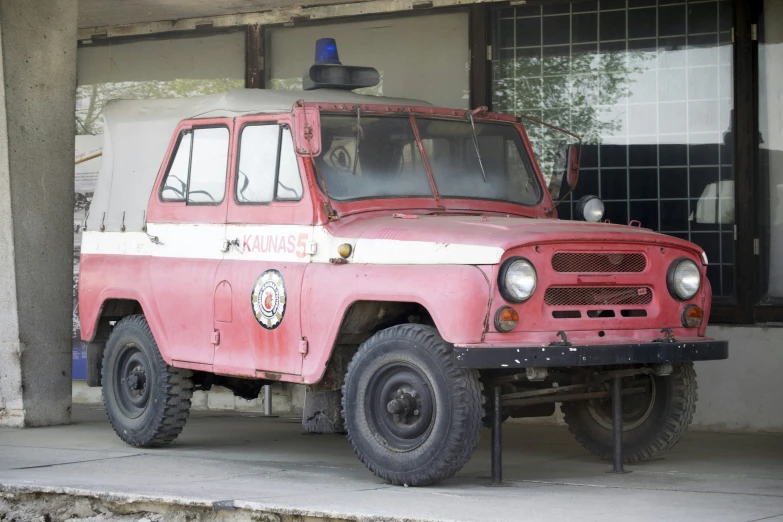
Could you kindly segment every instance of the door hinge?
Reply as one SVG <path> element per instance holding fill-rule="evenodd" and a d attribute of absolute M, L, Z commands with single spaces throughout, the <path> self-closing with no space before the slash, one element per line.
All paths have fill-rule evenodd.
<path fill-rule="evenodd" d="M 307 354 L 309 349 L 309 344 L 307 339 L 306 338 L 302 338 L 299 342 L 299 352 L 303 354 Z"/>
<path fill-rule="evenodd" d="M 492 61 L 492 45 L 487 45 L 486 48 L 487 55 L 486 56 L 486 60 L 488 61 Z"/>
<path fill-rule="evenodd" d="M 758 39 L 758 28 L 757 24 L 751 24 L 751 32 L 750 30 L 751 36 L 751 40 L 753 41 L 757 41 Z"/>
<path fill-rule="evenodd" d="M 211 344 L 216 345 L 220 344 L 220 332 L 216 330 L 212 332 L 211 337 Z"/>
<path fill-rule="evenodd" d="M 754 238 L 753 243 L 753 249 L 754 255 L 759 255 L 760 253 L 760 247 L 759 238 Z"/>
<path fill-rule="evenodd" d="M 731 43 L 734 44 L 735 42 L 735 30 L 733 26 L 731 29 Z"/>
<path fill-rule="evenodd" d="M 312 241 L 308 241 L 306 244 L 306 254 L 311 255 L 315 255 L 317 251 L 317 243 L 316 243 Z"/>

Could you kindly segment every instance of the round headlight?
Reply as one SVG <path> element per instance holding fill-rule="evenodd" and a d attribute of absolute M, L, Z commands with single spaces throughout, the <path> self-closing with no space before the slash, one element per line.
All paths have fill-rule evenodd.
<path fill-rule="evenodd" d="M 697 265 L 691 260 L 684 257 L 674 261 L 670 267 L 667 274 L 667 286 L 672 296 L 679 300 L 687 300 L 691 298 L 698 292 L 701 282 L 701 274 Z"/>
<path fill-rule="evenodd" d="M 535 290 L 537 283 L 537 275 L 534 267 L 527 259 L 521 258 L 513 258 L 506 261 L 502 266 L 499 275 L 499 285 L 500 293 L 506 301 L 518 303 L 525 301 L 532 295 Z"/>
<path fill-rule="evenodd" d="M 597 196 L 584 196 L 578 200 L 576 208 L 576 217 L 585 221 L 592 222 L 598 222 L 603 218 L 605 210 L 603 202 Z"/>

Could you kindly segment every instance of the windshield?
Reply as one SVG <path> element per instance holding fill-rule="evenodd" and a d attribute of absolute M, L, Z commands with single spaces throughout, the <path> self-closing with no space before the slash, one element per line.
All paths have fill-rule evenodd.
<path fill-rule="evenodd" d="M 322 153 L 315 159 L 325 181 L 330 197 L 343 201 L 368 198 L 408 197 L 433 197 L 433 192 L 410 118 L 406 116 L 325 115 L 321 116 Z M 532 206 L 541 200 L 541 190 L 519 133 L 515 126 L 508 124 L 475 122 L 476 142 L 470 121 L 415 117 L 422 144 L 431 168 L 436 188 L 441 197 L 497 200 Z M 476 145 L 479 149 L 481 161 L 476 153 Z"/>

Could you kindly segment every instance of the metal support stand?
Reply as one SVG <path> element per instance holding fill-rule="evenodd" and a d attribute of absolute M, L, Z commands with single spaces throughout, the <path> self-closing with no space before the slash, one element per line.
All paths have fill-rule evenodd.
<path fill-rule="evenodd" d="M 620 474 L 631 473 L 623 469 L 622 436 L 622 406 L 621 377 L 616 375 L 612 381 L 613 442 L 613 469 L 607 472 Z"/>
<path fill-rule="evenodd" d="M 264 385 L 264 414 L 267 416 L 272 416 L 272 394 L 271 385 Z"/>
<path fill-rule="evenodd" d="M 502 485 L 502 397 L 501 399 L 502 389 L 499 385 L 493 388 L 493 403 L 491 419 L 491 485 L 496 486 Z"/>

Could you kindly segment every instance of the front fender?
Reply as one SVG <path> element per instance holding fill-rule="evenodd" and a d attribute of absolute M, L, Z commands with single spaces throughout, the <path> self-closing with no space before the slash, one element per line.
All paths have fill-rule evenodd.
<path fill-rule="evenodd" d="M 450 343 L 480 342 L 485 334 L 491 293 L 490 270 L 471 265 L 417 265 L 311 264 L 306 269 L 302 291 L 302 331 L 309 344 L 309 350 L 303 362 L 302 376 L 305 383 L 318 382 L 322 377 L 334 346 L 343 319 L 349 307 L 356 301 L 386 301 L 419 303 L 430 313 L 441 336 Z"/>

